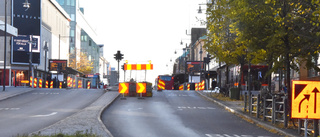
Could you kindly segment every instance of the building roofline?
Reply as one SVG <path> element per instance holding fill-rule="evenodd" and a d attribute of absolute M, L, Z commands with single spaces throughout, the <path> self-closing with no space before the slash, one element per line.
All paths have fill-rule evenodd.
<path fill-rule="evenodd" d="M 50 0 L 50 1 L 60 12 L 70 23 L 71 19 L 68 13 L 61 7 L 59 3 L 58 4 L 56 0 Z"/>

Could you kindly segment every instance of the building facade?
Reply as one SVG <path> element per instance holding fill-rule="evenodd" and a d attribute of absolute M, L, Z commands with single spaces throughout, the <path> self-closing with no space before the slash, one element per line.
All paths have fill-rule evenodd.
<path fill-rule="evenodd" d="M 13 3 L 8 3 L 7 6 L 8 11 L 7 14 L 9 21 L 6 23 L 10 24 L 18 29 L 18 35 L 7 39 L 7 45 L 11 45 L 11 47 L 7 46 L 6 67 L 6 86 L 22 86 L 24 85 L 23 81 L 29 80 L 30 75 L 31 76 L 43 79 L 47 77 L 48 71 L 48 59 L 67 59 L 69 46 L 69 38 L 60 41 L 59 36 L 69 35 L 69 24 L 70 18 L 57 2 L 53 0 L 30 1 L 27 6 L 24 6 L 26 0 L 14 0 Z M 0 49 L 3 49 L 3 39 L 0 39 Z M 4 62 L 4 58 L 0 58 L 0 62 Z M 1 11 L 0 16 L 4 15 Z M 46 51 L 44 46 L 47 46 Z M 2 6 L 6 4 L 0 4 Z"/>
<path fill-rule="evenodd" d="M 88 60 L 93 62 L 93 67 L 92 74 L 96 74 L 99 73 L 100 48 L 98 43 L 97 42 L 97 35 L 95 31 L 90 25 L 88 21 L 85 17 L 84 14 L 84 9 L 79 7 L 79 0 L 56 0 L 63 8 L 69 15 L 71 19 L 70 24 L 70 38 L 75 40 L 71 42 L 70 43 L 70 48 L 69 50 L 70 58 L 75 58 L 79 59 L 80 58 L 76 56 L 78 52 L 82 52 L 86 54 L 88 59 Z"/>

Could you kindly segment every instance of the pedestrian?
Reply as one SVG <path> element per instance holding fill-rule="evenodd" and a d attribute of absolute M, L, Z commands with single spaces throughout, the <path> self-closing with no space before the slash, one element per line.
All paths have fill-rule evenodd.
<path fill-rule="evenodd" d="M 55 76 L 53 79 L 53 87 L 56 88 L 57 84 L 57 78 Z"/>
<path fill-rule="evenodd" d="M 215 89 L 217 83 L 213 78 L 211 85 L 212 87 L 211 86 L 211 91 Z"/>
<path fill-rule="evenodd" d="M 286 85 L 284 86 L 283 87 L 284 94 L 287 94 L 287 89 Z"/>

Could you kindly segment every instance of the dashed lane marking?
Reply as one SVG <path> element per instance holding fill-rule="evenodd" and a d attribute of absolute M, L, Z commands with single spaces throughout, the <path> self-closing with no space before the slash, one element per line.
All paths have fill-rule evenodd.
<path fill-rule="evenodd" d="M 180 106 L 179 105 L 178 110 L 212 110 L 217 108 L 209 107 L 196 107 L 184 106 Z"/>
<path fill-rule="evenodd" d="M 234 134 L 230 135 L 226 134 L 204 134 L 208 137 L 270 137 L 272 136 L 268 136 L 256 135 L 257 136 L 251 135 L 240 135 Z"/>
<path fill-rule="evenodd" d="M 43 93 L 39 92 L 41 93 L 31 93 L 34 95 L 59 95 L 61 93 Z"/>
<path fill-rule="evenodd" d="M 57 114 L 59 112 L 52 112 L 52 113 L 44 115 L 35 115 L 30 117 L 47 117 L 52 116 Z"/>
<path fill-rule="evenodd" d="M 20 108 L 0 108 L 0 111 L 5 110 L 5 111 L 9 111 L 20 110 Z"/>
<path fill-rule="evenodd" d="M 247 135 L 239 135 L 235 134 L 231 135 L 225 134 L 206 134 L 207 137 L 271 137 L 269 136 L 265 136 L 257 135 L 259 136 Z"/>

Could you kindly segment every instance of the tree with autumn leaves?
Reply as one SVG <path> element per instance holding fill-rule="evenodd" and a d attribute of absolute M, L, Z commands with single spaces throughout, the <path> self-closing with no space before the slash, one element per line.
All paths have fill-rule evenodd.
<path fill-rule="evenodd" d="M 81 51 L 77 52 L 76 56 L 74 55 L 73 54 L 74 58 L 73 56 L 69 61 L 69 67 L 70 67 L 76 70 L 85 74 L 91 74 L 93 67 L 93 62 L 89 60 L 87 54 L 84 52 L 79 52 Z"/>
<path fill-rule="evenodd" d="M 290 83 L 290 70 L 293 69 L 297 70 L 302 62 L 307 62 L 307 67 L 319 70 L 317 66 L 310 59 L 317 58 L 320 50 L 320 32 L 319 21 L 320 10 L 319 8 L 320 4 L 319 0 L 213 0 L 212 4 L 207 7 L 207 40 L 205 46 L 206 49 L 217 61 L 224 62 L 228 65 L 234 64 L 242 66 L 250 61 L 250 63 L 255 64 L 263 63 L 269 66 L 268 78 L 271 83 L 271 73 L 281 69 L 286 70 L 286 83 Z M 287 84 L 289 92 L 290 90 L 290 84 Z"/>

